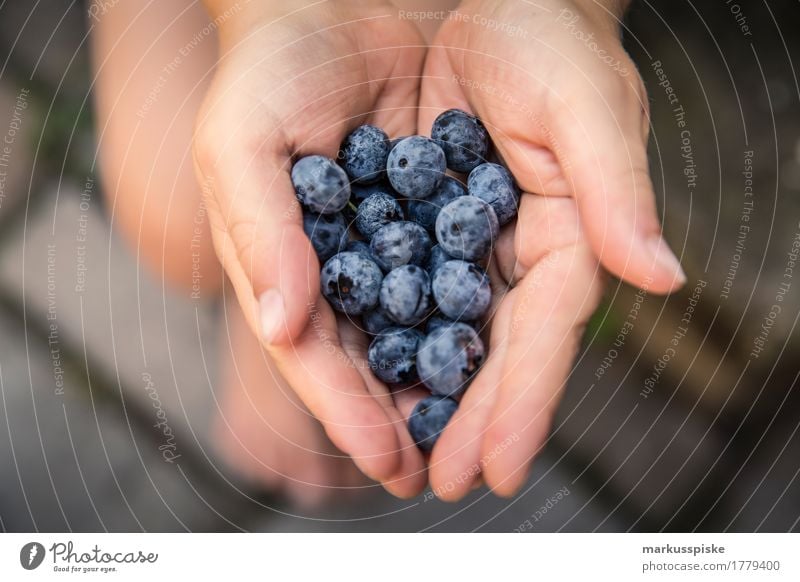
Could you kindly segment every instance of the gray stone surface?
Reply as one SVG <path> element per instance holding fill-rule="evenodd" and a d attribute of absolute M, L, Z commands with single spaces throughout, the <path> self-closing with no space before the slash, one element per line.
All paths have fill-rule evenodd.
<path fill-rule="evenodd" d="M 161 286 L 136 266 L 135 259 L 110 231 L 108 219 L 97 205 L 99 193 L 91 186 L 82 190 L 66 184 L 59 190 L 52 183 L 43 199 L 17 224 L 9 242 L 0 251 L 0 288 L 7 296 L 23 298 L 29 323 L 44 330 L 55 324 L 59 340 L 72 347 L 81 365 L 86 358 L 126 403 L 137 408 L 157 423 L 154 399 L 158 399 L 176 436 L 177 446 L 209 448 L 208 423 L 214 404 L 213 390 L 217 373 L 214 328 L 214 303 L 191 301 Z"/>

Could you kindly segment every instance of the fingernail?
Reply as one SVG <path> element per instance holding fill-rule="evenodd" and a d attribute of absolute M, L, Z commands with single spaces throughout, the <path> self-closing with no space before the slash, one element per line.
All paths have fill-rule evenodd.
<path fill-rule="evenodd" d="M 279 291 L 271 289 L 266 291 L 260 296 L 259 301 L 260 320 L 261 330 L 263 340 L 269 344 L 273 342 L 277 337 L 285 323 L 285 310 L 283 300 Z"/>
<path fill-rule="evenodd" d="M 647 247 L 654 259 L 654 261 L 662 271 L 670 273 L 680 285 L 683 285 L 687 279 L 678 259 L 671 250 L 665 240 L 660 235 L 653 235 L 647 239 Z"/>

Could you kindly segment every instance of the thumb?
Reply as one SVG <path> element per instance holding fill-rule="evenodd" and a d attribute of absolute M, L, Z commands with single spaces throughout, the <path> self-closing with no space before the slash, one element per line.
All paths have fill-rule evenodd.
<path fill-rule="evenodd" d="M 295 196 L 289 173 L 291 162 L 288 156 L 283 159 L 275 153 L 264 158 L 259 153 L 248 155 L 237 152 L 225 153 L 214 167 L 213 174 L 204 181 L 211 186 L 204 189 L 212 225 L 216 252 L 230 280 L 252 330 L 267 345 L 279 346 L 289 344 L 301 334 L 309 318 L 309 305 L 313 305 L 319 292 L 319 264 L 312 246 L 302 227 L 302 210 Z"/>
<path fill-rule="evenodd" d="M 575 195 L 585 232 L 595 253 L 610 272 L 631 283 L 657 293 L 668 293 L 682 286 L 687 280 L 678 260 L 663 239 L 655 201 L 655 193 L 650 179 L 646 147 L 644 101 L 635 88 L 623 79 L 616 79 L 600 90 L 594 85 L 591 92 L 576 92 L 562 100 L 551 113 L 554 147 L 554 152 Z"/>

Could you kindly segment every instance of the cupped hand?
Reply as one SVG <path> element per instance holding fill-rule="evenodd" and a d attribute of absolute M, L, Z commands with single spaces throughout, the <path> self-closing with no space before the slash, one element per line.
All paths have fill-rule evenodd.
<path fill-rule="evenodd" d="M 302 227 L 302 213 L 289 178 L 293 159 L 313 153 L 335 157 L 342 138 L 360 123 L 374 123 L 392 136 L 415 133 L 419 82 L 425 51 L 414 25 L 398 20 L 390 3 L 254 3 L 224 13 L 225 2 L 206 1 L 218 14 L 221 56 L 197 123 L 194 148 L 197 173 L 203 185 L 216 250 L 252 330 L 259 335 L 283 376 L 312 414 L 320 420 L 333 443 L 367 475 L 382 482 L 391 492 L 404 497 L 418 493 L 426 484 L 425 466 L 386 387 L 372 380 L 363 361 L 359 361 L 360 339 L 320 296 L 318 260 Z"/>
<path fill-rule="evenodd" d="M 635 67 L 621 46 L 616 10 L 622 2 L 607 0 L 590 1 L 540 0 L 534 3 L 517 0 L 467 0 L 444 22 L 427 55 L 421 92 L 419 127 L 428 127 L 439 112 L 454 107 L 473 112 L 485 123 L 498 151 L 524 191 L 516 224 L 506 226 L 495 253 L 495 271 L 502 277 L 491 325 L 489 357 L 436 446 L 430 464 L 431 487 L 443 498 L 458 499 L 471 489 L 479 474 L 496 493 L 509 496 L 523 485 L 531 461 L 546 440 L 554 412 L 579 347 L 582 332 L 601 295 L 602 277 L 597 258 L 609 272 L 658 294 L 678 289 L 685 279 L 678 262 L 662 238 L 645 151 L 649 125 L 645 90 Z M 502 290 L 502 281 L 508 282 L 508 292 Z"/>

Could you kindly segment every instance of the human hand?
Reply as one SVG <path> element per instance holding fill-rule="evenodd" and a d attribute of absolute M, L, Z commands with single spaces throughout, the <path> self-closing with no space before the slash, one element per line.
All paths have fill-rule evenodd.
<path fill-rule="evenodd" d="M 337 317 L 319 293 L 319 263 L 302 227 L 302 214 L 289 177 L 293 159 L 315 152 L 334 157 L 344 135 L 363 122 L 378 125 L 394 136 L 414 133 L 424 48 L 413 24 L 398 21 L 390 4 L 377 1 L 366 6 L 342 2 L 317 3 L 305 7 L 296 2 L 254 3 L 235 9 L 224 0 L 206 0 L 219 25 L 220 61 L 198 118 L 194 148 L 197 173 L 203 183 L 215 248 L 253 332 L 259 335 L 281 373 L 313 415 L 321 421 L 331 441 L 367 475 L 382 482 L 394 494 L 405 497 L 418 493 L 427 481 L 424 464 L 386 387 L 374 380 L 360 358 L 359 338 L 341 317 Z"/>
<path fill-rule="evenodd" d="M 581 2 L 565 0 L 517 1 L 465 0 L 442 26 L 427 55 L 420 100 L 419 127 L 429 127 L 434 117 L 444 109 L 458 108 L 474 112 L 486 125 L 500 154 L 524 191 L 517 223 L 506 227 L 495 252 L 496 270 L 515 287 L 497 298 L 491 329 L 489 357 L 436 446 L 430 464 L 431 487 L 443 498 L 456 499 L 468 492 L 480 472 L 489 486 L 500 495 L 512 495 L 524 482 L 530 462 L 545 440 L 565 381 L 570 372 L 586 322 L 598 304 L 602 285 L 596 257 L 609 271 L 631 283 L 657 293 L 671 292 L 686 281 L 680 266 L 661 237 L 646 155 L 648 128 L 647 98 L 640 78 L 618 39 L 618 1 Z"/>

